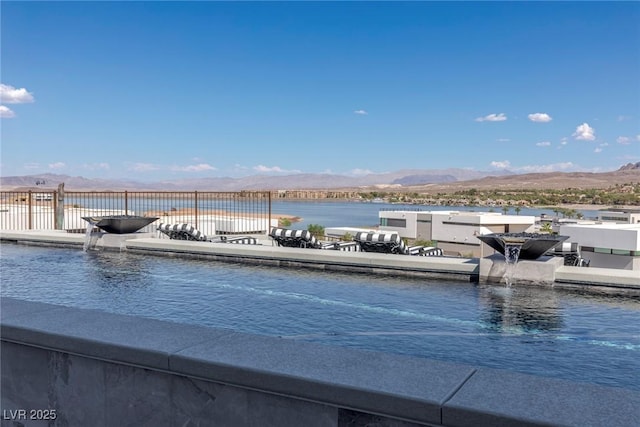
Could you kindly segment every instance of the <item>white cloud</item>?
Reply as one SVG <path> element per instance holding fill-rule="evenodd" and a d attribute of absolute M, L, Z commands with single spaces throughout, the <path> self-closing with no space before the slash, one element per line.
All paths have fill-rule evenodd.
<path fill-rule="evenodd" d="M 546 146 L 550 146 L 551 144 L 551 142 L 547 141 L 544 141 L 536 143 L 536 146 L 542 146 L 540 147 Z"/>
<path fill-rule="evenodd" d="M 618 116 L 617 121 L 620 122 L 628 120 L 632 119 L 631 118 L 630 116 L 623 115 L 619 115 L 621 116 Z"/>
<path fill-rule="evenodd" d="M 204 163 L 200 163 L 200 164 L 184 166 L 172 166 L 171 169 L 172 171 L 189 172 L 196 172 L 211 171 L 216 170 L 216 168 L 208 164 Z"/>
<path fill-rule="evenodd" d="M 241 172 L 249 170 L 250 168 L 246 166 L 239 164 L 234 164 L 232 170 L 235 172 Z"/>
<path fill-rule="evenodd" d="M 509 142 L 512 141 L 508 138 L 500 138 L 496 141 L 501 142 Z"/>
<path fill-rule="evenodd" d="M 576 169 L 577 167 L 574 163 L 570 162 L 562 162 L 558 163 L 543 165 L 527 165 L 513 168 L 514 171 L 526 173 L 540 173 L 547 172 L 564 171 Z"/>
<path fill-rule="evenodd" d="M 15 117 L 15 113 L 9 108 L 3 105 L 0 105 L 0 118 L 11 118 Z"/>
<path fill-rule="evenodd" d="M 57 163 L 52 163 L 48 165 L 49 169 L 62 169 L 66 167 L 66 164 L 62 162 L 55 162 Z"/>
<path fill-rule="evenodd" d="M 129 171 L 130 170 L 137 172 L 146 172 L 158 170 L 161 168 L 157 165 L 152 164 L 148 163 L 135 163 L 129 167 Z"/>
<path fill-rule="evenodd" d="M 361 115 L 368 115 L 368 112 L 365 110 L 360 109 L 358 110 L 354 110 L 354 114 Z"/>
<path fill-rule="evenodd" d="M 617 143 L 621 144 L 626 145 L 630 144 L 631 140 L 629 137 L 623 136 L 619 136 L 616 140 Z"/>
<path fill-rule="evenodd" d="M 637 135 L 636 136 L 636 140 L 640 142 L 640 134 L 639 134 Z"/>
<path fill-rule="evenodd" d="M 110 166 L 107 162 L 103 162 L 101 163 L 85 164 L 82 166 L 84 169 L 93 170 L 110 170 Z"/>
<path fill-rule="evenodd" d="M 591 127 L 586 123 L 584 123 L 576 127 L 576 131 L 571 135 L 577 140 L 587 140 L 591 141 L 595 140 L 595 129 Z"/>
<path fill-rule="evenodd" d="M 0 102 L 5 103 L 11 104 L 22 103 L 30 103 L 35 101 L 33 95 L 24 88 L 17 89 L 12 86 L 0 84 Z"/>
<path fill-rule="evenodd" d="M 502 169 L 506 169 L 511 167 L 510 161 L 506 160 L 504 161 L 492 161 L 490 165 L 495 168 Z"/>
<path fill-rule="evenodd" d="M 601 147 L 605 147 L 610 145 L 606 142 L 601 143 L 599 146 Z"/>
<path fill-rule="evenodd" d="M 267 166 L 262 165 L 258 165 L 253 167 L 254 170 L 261 173 L 301 173 L 301 171 L 299 170 L 286 170 L 278 166 L 269 167 Z"/>
<path fill-rule="evenodd" d="M 599 147 L 597 147 L 594 149 L 594 153 L 599 153 L 603 151 L 603 149 Z"/>
<path fill-rule="evenodd" d="M 362 176 L 371 174 L 375 173 L 372 171 L 367 169 L 363 169 L 357 168 L 350 171 L 349 174 L 356 176 Z"/>
<path fill-rule="evenodd" d="M 511 165 L 510 161 L 506 160 L 504 161 L 495 161 L 491 162 L 491 166 L 495 168 L 504 169 L 508 169 L 514 172 L 521 173 L 538 173 L 559 171 L 576 170 L 578 166 L 571 162 L 565 162 L 543 165 L 536 165 L 514 166 Z"/>
<path fill-rule="evenodd" d="M 30 170 L 34 169 L 38 169 L 40 168 L 40 164 L 39 163 L 31 162 L 32 163 L 27 163 L 23 165 L 23 168 L 26 169 Z"/>
<path fill-rule="evenodd" d="M 506 114 L 502 113 L 498 113 L 500 114 L 490 114 L 486 116 L 476 118 L 475 121 L 479 122 L 490 121 L 492 122 L 503 121 L 507 120 Z"/>
<path fill-rule="evenodd" d="M 546 122 L 550 122 L 552 119 L 548 114 L 544 113 L 533 113 L 528 115 L 529 120 L 533 121 L 534 122 L 540 122 L 544 123 Z"/>

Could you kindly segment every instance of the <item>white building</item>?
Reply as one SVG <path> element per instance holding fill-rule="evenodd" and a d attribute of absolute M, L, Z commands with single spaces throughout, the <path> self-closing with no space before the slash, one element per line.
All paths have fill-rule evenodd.
<path fill-rule="evenodd" d="M 598 221 L 603 221 L 620 223 L 625 224 L 640 224 L 640 211 L 600 211 L 597 216 Z"/>
<path fill-rule="evenodd" d="M 590 262 L 590 267 L 614 268 L 640 271 L 640 224 L 629 224 L 602 223 L 598 224 L 584 224 L 562 225 L 559 234 L 569 236 L 569 241 L 578 243 L 582 257 Z"/>
<path fill-rule="evenodd" d="M 494 254 L 494 250 L 479 240 L 476 236 L 494 233 L 517 232 L 533 232 L 535 224 L 535 216 L 503 215 L 499 213 L 481 212 L 447 211 L 379 211 L 380 230 L 395 231 L 402 237 L 410 239 L 433 241 L 437 242 L 437 246 L 450 255 L 459 255 L 477 257 L 482 257 Z"/>

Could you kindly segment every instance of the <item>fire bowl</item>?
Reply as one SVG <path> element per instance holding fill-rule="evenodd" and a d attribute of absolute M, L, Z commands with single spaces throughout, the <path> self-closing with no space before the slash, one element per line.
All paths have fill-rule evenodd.
<path fill-rule="evenodd" d="M 160 218 L 158 217 L 147 217 L 131 215 L 110 215 L 112 216 L 81 217 L 86 221 L 93 224 L 102 230 L 108 233 L 120 234 L 133 233 L 153 222 Z"/>
<path fill-rule="evenodd" d="M 504 255 L 505 253 L 505 245 L 510 244 L 521 245 L 520 251 L 518 259 L 531 260 L 537 259 L 545 253 L 570 237 L 569 236 L 535 233 L 523 233 L 494 233 L 485 235 L 477 236 L 479 240 L 485 243 L 497 251 Z"/>

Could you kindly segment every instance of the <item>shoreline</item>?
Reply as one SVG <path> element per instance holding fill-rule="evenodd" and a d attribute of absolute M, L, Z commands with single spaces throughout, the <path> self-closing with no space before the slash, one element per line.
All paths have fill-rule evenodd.
<path fill-rule="evenodd" d="M 554 208 L 583 210 L 598 211 L 640 210 L 640 206 L 636 205 L 608 205 L 586 204 L 563 204 L 551 205 L 547 204 L 543 205 L 497 205 L 493 206 L 487 205 L 442 205 L 428 204 L 410 203 L 388 202 L 375 202 L 352 199 L 306 199 L 293 198 L 289 199 L 282 199 L 274 200 L 273 203 L 284 202 L 317 203 L 347 203 L 370 204 L 393 205 L 407 205 L 419 207 L 440 207 L 447 206 L 452 208 L 463 207 L 494 209 L 500 208 L 506 206 L 512 209 L 516 207 L 531 209 L 550 210 Z"/>
<path fill-rule="evenodd" d="M 222 216 L 233 215 L 234 217 L 247 218 L 267 218 L 269 213 L 246 213 L 229 211 L 217 209 L 198 209 L 197 211 L 198 215 L 207 215 Z M 144 212 L 144 216 L 150 216 L 167 217 L 176 216 L 195 215 L 196 211 L 194 208 L 182 208 L 174 210 L 166 211 L 156 210 L 152 210 Z M 272 212 L 271 215 L 271 219 L 277 219 L 280 223 L 284 220 L 293 223 L 301 222 L 304 219 L 299 216 Z"/>

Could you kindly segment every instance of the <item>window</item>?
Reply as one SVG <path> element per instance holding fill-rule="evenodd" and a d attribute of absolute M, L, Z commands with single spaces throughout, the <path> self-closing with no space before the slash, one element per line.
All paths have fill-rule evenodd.
<path fill-rule="evenodd" d="M 387 224 L 385 225 L 392 227 L 397 227 L 406 228 L 406 219 L 388 218 L 387 219 Z"/>

